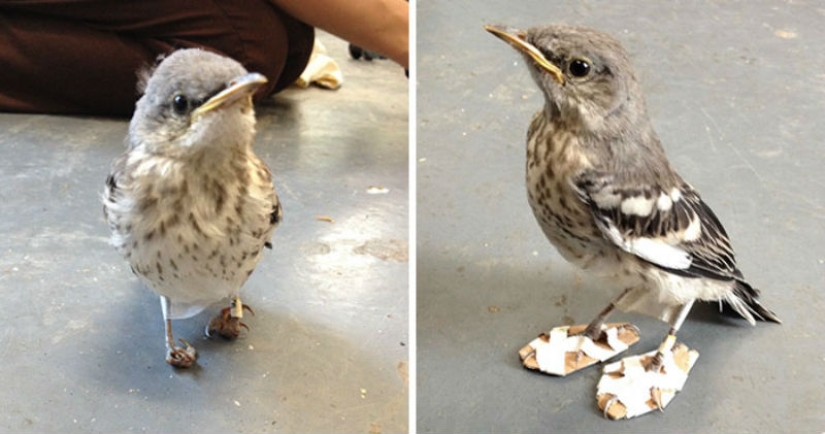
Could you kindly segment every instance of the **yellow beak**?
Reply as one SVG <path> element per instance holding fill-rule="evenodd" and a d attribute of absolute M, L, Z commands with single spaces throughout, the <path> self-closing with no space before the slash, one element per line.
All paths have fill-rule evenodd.
<path fill-rule="evenodd" d="M 256 73 L 248 73 L 236 79 L 225 89 L 212 97 L 192 112 L 192 116 L 197 117 L 243 98 L 247 98 L 251 102 L 252 94 L 262 85 L 267 83 L 267 79 L 262 74 Z"/>
<path fill-rule="evenodd" d="M 484 29 L 513 46 L 517 50 L 531 57 L 540 68 L 548 73 L 560 84 L 564 84 L 565 80 L 562 70 L 549 61 L 536 47 L 525 40 L 527 34 L 522 31 L 509 31 L 499 26 L 487 25 Z"/>

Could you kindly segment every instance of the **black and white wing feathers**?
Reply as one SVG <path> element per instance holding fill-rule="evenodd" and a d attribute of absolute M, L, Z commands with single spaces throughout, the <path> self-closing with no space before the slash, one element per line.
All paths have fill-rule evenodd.
<path fill-rule="evenodd" d="M 747 283 L 736 266 L 734 254 L 729 238 L 720 222 L 713 212 L 690 185 L 682 183 L 668 189 L 655 185 L 630 185 L 617 181 L 614 176 L 592 172 L 586 172 L 574 180 L 573 185 L 582 201 L 588 206 L 597 225 L 605 237 L 620 248 L 661 269 L 680 276 L 735 282 L 733 295 L 739 300 L 726 300 L 744 317 L 750 319 L 750 315 L 742 312 L 746 310 L 761 318 L 779 322 L 777 316 L 757 303 L 758 291 Z"/>
<path fill-rule="evenodd" d="M 588 205 L 599 228 L 606 237 L 620 248 L 672 273 L 694 277 L 707 277 L 720 280 L 741 279 L 741 274 L 736 268 L 734 256 L 727 234 L 717 218 L 691 187 L 686 184 L 666 191 L 657 186 L 627 186 L 616 183 L 612 177 L 590 173 L 578 178 L 575 185 L 581 199 Z"/>

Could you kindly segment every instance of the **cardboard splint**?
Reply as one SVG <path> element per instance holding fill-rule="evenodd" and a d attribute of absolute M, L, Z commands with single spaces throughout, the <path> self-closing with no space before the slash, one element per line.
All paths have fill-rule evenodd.
<path fill-rule="evenodd" d="M 608 359 L 624 351 L 639 340 L 639 332 L 637 328 L 629 323 L 612 323 L 603 325 L 604 338 L 596 341 L 581 335 L 588 325 L 580 325 L 557 327 L 547 333 L 543 333 L 518 352 L 524 366 L 529 369 L 536 370 L 552 375 L 563 376 Z"/>
<path fill-rule="evenodd" d="M 605 416 L 615 420 L 635 417 L 667 406 L 684 385 L 691 369 L 699 357 L 699 353 L 680 343 L 676 343 L 671 351 L 665 352 L 661 371 L 646 371 L 646 368 L 657 352 L 655 351 L 640 355 L 628 357 L 605 366 L 597 388 L 597 400 L 599 408 L 604 412 Z"/>

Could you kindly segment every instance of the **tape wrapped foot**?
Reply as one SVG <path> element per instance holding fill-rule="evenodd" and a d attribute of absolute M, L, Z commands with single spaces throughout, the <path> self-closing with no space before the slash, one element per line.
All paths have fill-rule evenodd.
<path fill-rule="evenodd" d="M 657 351 L 635 356 L 631 356 L 605 366 L 597 388 L 597 402 L 605 417 L 615 420 L 630 418 L 643 415 L 655 410 L 663 410 L 683 387 L 690 372 L 700 354 L 681 343 L 676 343 L 671 351 L 665 352 L 661 358 L 661 366 L 657 369 L 648 369 L 656 360 Z"/>
<path fill-rule="evenodd" d="M 624 351 L 639 340 L 640 334 L 638 328 L 629 323 L 610 323 L 602 326 L 602 334 L 594 340 L 584 334 L 588 325 L 578 325 L 557 327 L 546 333 L 542 334 L 522 348 L 519 353 L 523 366 L 530 369 L 557 376 L 564 376 L 592 365 L 609 359 Z"/>

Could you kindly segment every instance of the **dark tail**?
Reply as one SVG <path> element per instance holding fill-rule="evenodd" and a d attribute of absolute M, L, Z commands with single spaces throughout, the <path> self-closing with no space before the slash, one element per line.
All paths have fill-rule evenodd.
<path fill-rule="evenodd" d="M 755 318 L 764 321 L 769 321 L 781 324 L 783 322 L 773 312 L 766 308 L 758 301 L 759 291 L 751 286 L 746 282 L 742 280 L 737 280 L 736 285 L 732 293 L 727 296 L 724 300 L 733 310 L 753 324 Z"/>

